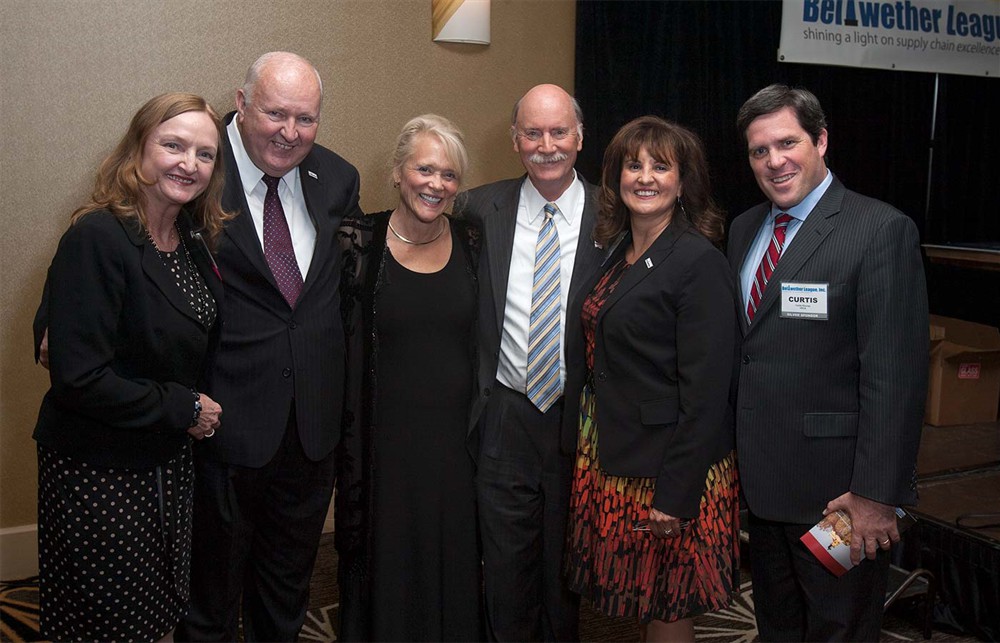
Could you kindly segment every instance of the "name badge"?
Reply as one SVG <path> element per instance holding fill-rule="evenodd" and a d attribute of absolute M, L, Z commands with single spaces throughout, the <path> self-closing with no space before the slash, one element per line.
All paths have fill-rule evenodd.
<path fill-rule="evenodd" d="M 828 320 L 828 283 L 804 282 L 781 282 L 781 309 L 780 316 L 784 318 L 797 318 L 817 320 Z"/>

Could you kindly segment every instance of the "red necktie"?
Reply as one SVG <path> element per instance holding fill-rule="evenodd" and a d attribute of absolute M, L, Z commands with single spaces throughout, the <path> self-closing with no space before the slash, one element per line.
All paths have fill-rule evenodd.
<path fill-rule="evenodd" d="M 758 306 L 762 298 L 767 284 L 781 255 L 785 242 L 787 227 L 793 217 L 786 213 L 781 213 L 774 219 L 774 227 L 770 243 L 756 271 L 751 289 L 747 307 L 747 317 L 752 322 Z"/>
<path fill-rule="evenodd" d="M 303 285 L 303 279 L 295 256 L 289 229 L 278 193 L 279 178 L 264 174 L 263 179 L 267 187 L 264 203 L 263 222 L 263 241 L 264 255 L 280 290 L 290 307 L 294 307 Z"/>

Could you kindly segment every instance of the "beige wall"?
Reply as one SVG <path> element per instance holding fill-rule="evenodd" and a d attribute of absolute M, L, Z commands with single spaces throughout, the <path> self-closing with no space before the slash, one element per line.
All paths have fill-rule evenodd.
<path fill-rule="evenodd" d="M 3 286 L 0 315 L 0 529 L 35 522 L 36 462 L 31 432 L 48 378 L 32 361 L 31 324 L 46 269 L 72 209 L 86 197 L 97 164 L 123 132 L 132 113 L 149 97 L 172 89 L 201 93 L 222 113 L 232 109 L 234 93 L 251 61 L 266 50 L 287 49 L 310 58 L 322 72 L 326 93 L 318 142 L 339 152 L 358 167 L 362 176 L 362 206 L 367 212 L 390 207 L 396 202 L 386 172 L 388 151 L 401 125 L 411 116 L 431 111 L 450 117 L 465 131 L 474 164 L 466 185 L 475 185 L 521 172 L 507 136 L 508 108 L 530 85 L 553 81 L 572 91 L 575 14 L 575 0 L 493 0 L 491 46 L 431 43 L 431 0 L 162 0 L 154 3 L 131 0 L 4 0 L 0 7 L 0 179 L 0 272 Z"/>

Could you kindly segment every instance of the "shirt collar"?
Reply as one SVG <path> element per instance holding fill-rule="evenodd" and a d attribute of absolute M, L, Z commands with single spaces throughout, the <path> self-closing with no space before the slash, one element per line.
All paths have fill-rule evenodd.
<path fill-rule="evenodd" d="M 250 194 L 262 180 L 264 172 L 257 167 L 250 158 L 244 145 L 237 123 L 238 115 L 235 115 L 227 127 L 231 147 L 245 194 Z M 290 195 L 294 195 L 298 185 L 298 167 L 296 166 L 282 177 Z"/>
<path fill-rule="evenodd" d="M 795 219 L 803 222 L 818 203 L 832 183 L 833 177 L 831 170 L 827 169 L 826 175 L 823 181 L 818 185 L 798 204 L 786 210 L 781 210 L 772 203 L 771 210 L 771 215 L 772 219 L 777 216 L 780 212 L 786 212 Z"/>
<path fill-rule="evenodd" d="M 564 192 L 554 202 L 558 207 L 561 215 L 567 224 L 572 224 L 580 208 L 576 207 L 583 195 L 583 183 L 574 169 L 574 179 Z M 548 202 L 538 191 L 529 178 L 524 181 L 521 192 L 521 201 L 525 206 L 529 222 L 534 224 L 538 216 L 542 215 L 545 206 Z"/>

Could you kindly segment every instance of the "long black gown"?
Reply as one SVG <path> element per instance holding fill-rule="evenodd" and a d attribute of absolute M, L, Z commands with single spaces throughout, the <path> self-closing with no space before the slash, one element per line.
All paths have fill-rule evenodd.
<path fill-rule="evenodd" d="M 480 557 L 477 544 L 473 461 L 465 446 L 468 409 L 472 392 L 473 357 L 471 335 L 475 311 L 475 288 L 468 278 L 466 257 L 455 234 L 450 260 L 442 270 L 428 274 L 409 271 L 386 252 L 383 280 L 376 295 L 374 320 L 378 339 L 374 443 L 371 605 L 372 640 L 481 640 Z"/>

